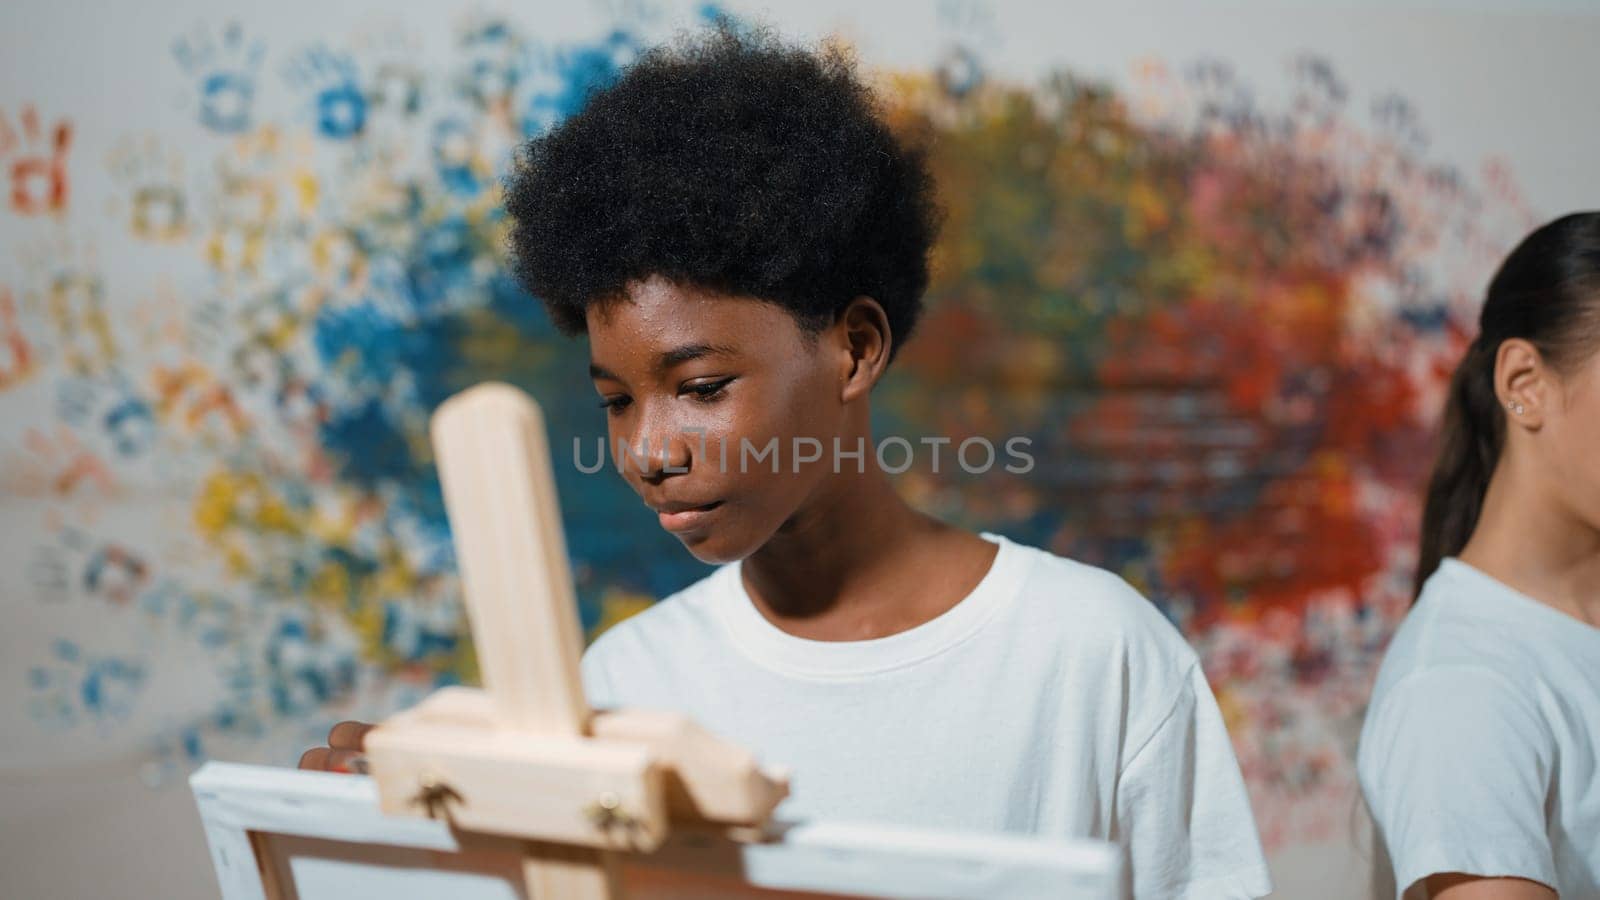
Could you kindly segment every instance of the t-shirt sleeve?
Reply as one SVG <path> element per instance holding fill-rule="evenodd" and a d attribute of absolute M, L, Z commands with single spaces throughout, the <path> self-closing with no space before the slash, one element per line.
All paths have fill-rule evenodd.
<path fill-rule="evenodd" d="M 617 705 L 614 698 L 614 688 L 604 663 L 606 649 L 602 644 L 604 635 L 589 646 L 582 655 L 580 662 L 580 674 L 585 697 L 589 705 L 594 708 L 613 708 Z"/>
<path fill-rule="evenodd" d="M 1149 737 L 1128 758 L 1119 777 L 1117 797 L 1118 835 L 1127 848 L 1131 893 L 1138 898 L 1219 898 L 1248 900 L 1266 896 L 1272 888 L 1244 782 L 1217 704 L 1198 662 L 1191 665 L 1171 709 Z"/>
<path fill-rule="evenodd" d="M 1438 872 L 1458 872 L 1489 877 L 1519 877 L 1554 885 L 1555 867 L 1545 823 L 1545 804 L 1553 761 L 1548 730 L 1532 704 L 1498 673 L 1469 666 L 1430 668 L 1403 676 L 1369 710 L 1358 752 L 1358 773 L 1365 798 L 1393 866 L 1398 897 L 1419 880 Z"/>

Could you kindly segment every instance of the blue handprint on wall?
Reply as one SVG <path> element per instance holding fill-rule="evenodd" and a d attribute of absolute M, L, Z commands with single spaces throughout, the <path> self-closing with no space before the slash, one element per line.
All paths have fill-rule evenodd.
<path fill-rule="evenodd" d="M 227 134 L 243 132 L 250 127 L 255 93 L 256 73 L 265 51 L 264 42 L 248 39 L 238 22 L 230 22 L 223 27 L 220 44 L 215 41 L 209 29 L 200 25 L 189 35 L 174 41 L 173 54 L 185 73 L 197 80 L 199 91 L 199 121 L 206 129 Z"/>
<path fill-rule="evenodd" d="M 309 95 L 313 105 L 313 114 L 317 132 L 322 137 L 335 140 L 349 139 L 361 133 L 367 123 L 368 99 L 360 87 L 357 67 L 353 58 L 346 54 L 332 52 L 324 46 L 317 45 L 296 56 L 285 68 L 285 76 L 291 87 Z"/>

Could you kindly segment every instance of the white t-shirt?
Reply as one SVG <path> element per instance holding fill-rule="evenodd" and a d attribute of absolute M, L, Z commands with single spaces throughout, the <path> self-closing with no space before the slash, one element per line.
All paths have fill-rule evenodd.
<path fill-rule="evenodd" d="M 583 656 L 583 679 L 593 706 L 658 708 L 685 712 L 710 731 L 754 750 L 763 761 L 792 768 L 791 794 L 776 811 L 780 819 L 826 819 L 1115 840 L 1127 847 L 1132 890 L 1140 898 L 1257 898 L 1271 890 L 1245 787 L 1217 705 L 1191 648 L 1159 612 L 1121 577 L 984 531 L 999 547 L 993 566 L 969 596 L 929 622 L 883 638 L 838 642 L 803 639 L 777 628 L 760 613 L 745 590 L 736 561 L 605 632 Z"/>
<path fill-rule="evenodd" d="M 1361 736 L 1358 757 L 1359 780 L 1388 856 L 1379 858 L 1379 884 L 1392 872 L 1395 896 L 1421 896 L 1405 890 L 1432 873 L 1448 872 L 1529 878 L 1555 888 L 1563 900 L 1600 897 L 1600 779 L 1595 752 L 1600 740 L 1600 630 L 1524 595 L 1458 559 L 1445 557 L 1394 637 L 1381 666 Z"/>

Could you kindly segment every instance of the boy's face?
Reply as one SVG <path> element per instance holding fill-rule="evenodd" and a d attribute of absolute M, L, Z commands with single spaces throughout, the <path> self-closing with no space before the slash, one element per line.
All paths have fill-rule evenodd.
<path fill-rule="evenodd" d="M 625 479 L 700 561 L 715 564 L 746 558 L 831 487 L 839 490 L 841 479 L 831 480 L 834 436 L 848 450 L 855 447 L 843 391 L 850 353 L 830 331 L 810 340 L 789 312 L 770 303 L 710 293 L 653 278 L 631 284 L 627 299 L 591 307 L 587 315 L 593 382 L 607 408 L 610 454 Z M 815 447 L 802 443 L 796 455 L 795 438 L 813 437 L 821 444 L 820 460 Z M 848 459 L 843 471 L 855 472 L 855 461 Z"/>

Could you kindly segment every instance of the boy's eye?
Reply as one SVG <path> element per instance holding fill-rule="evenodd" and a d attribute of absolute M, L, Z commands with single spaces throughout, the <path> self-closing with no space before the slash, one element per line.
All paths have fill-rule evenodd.
<path fill-rule="evenodd" d="M 696 401 L 711 402 L 722 398 L 728 385 L 735 379 L 730 377 L 719 381 L 687 386 L 687 390 L 695 395 Z"/>
<path fill-rule="evenodd" d="M 726 388 L 735 378 L 731 377 L 718 381 L 686 386 L 683 391 L 693 395 L 696 401 L 709 403 L 722 399 L 725 394 Z M 617 415 L 632 402 L 625 394 L 600 400 L 599 406 L 604 409 L 611 415 Z"/>

